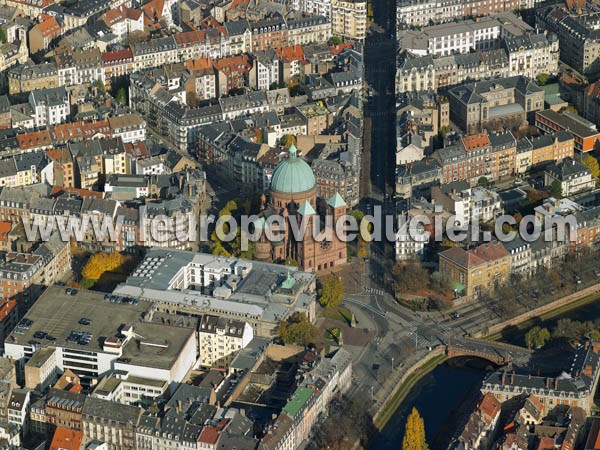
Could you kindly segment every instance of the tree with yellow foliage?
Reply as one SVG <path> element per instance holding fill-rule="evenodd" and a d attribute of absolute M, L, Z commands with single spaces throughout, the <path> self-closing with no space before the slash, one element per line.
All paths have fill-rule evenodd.
<path fill-rule="evenodd" d="M 338 307 L 342 302 L 344 294 L 344 284 L 342 278 L 330 273 L 321 281 L 322 285 L 319 294 L 320 294 L 319 303 L 326 308 Z"/>
<path fill-rule="evenodd" d="M 294 135 L 288 134 L 284 136 L 284 147 L 289 148 L 293 143 L 295 146 L 296 141 L 296 137 Z"/>
<path fill-rule="evenodd" d="M 89 259 L 82 271 L 82 276 L 86 279 L 95 281 L 99 280 L 104 273 L 116 271 L 121 268 L 126 263 L 127 259 L 125 256 L 117 252 L 112 253 L 101 253 L 93 254 Z"/>
<path fill-rule="evenodd" d="M 589 154 L 587 154 L 582 157 L 581 162 L 589 169 L 592 176 L 592 177 L 597 178 L 600 176 L 600 166 L 598 160 L 593 156 Z"/>
<path fill-rule="evenodd" d="M 407 419 L 402 445 L 402 450 L 429 450 L 429 448 L 426 441 L 425 434 L 424 422 L 417 409 L 413 407 L 411 412 Z"/>

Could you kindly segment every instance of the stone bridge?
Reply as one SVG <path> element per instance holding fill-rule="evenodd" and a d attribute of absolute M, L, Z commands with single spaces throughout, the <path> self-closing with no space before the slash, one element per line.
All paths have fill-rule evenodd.
<path fill-rule="evenodd" d="M 484 359 L 501 366 L 509 364 L 513 364 L 522 367 L 527 365 L 531 355 L 531 351 L 522 347 L 517 346 L 500 342 L 486 340 L 482 339 L 468 338 L 460 337 L 462 338 L 454 338 L 447 343 L 446 348 L 446 354 L 449 358 L 461 356 L 474 356 Z"/>

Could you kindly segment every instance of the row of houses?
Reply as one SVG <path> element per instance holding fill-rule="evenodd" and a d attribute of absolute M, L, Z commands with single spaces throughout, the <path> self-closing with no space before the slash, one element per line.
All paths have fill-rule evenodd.
<path fill-rule="evenodd" d="M 322 360 L 313 371 L 308 372 L 279 415 L 259 444 L 258 450 L 280 450 L 298 448 L 307 442 L 312 427 L 326 415 L 328 406 L 332 399 L 336 396 L 342 395 L 350 388 L 352 380 L 352 366 L 351 355 L 341 347 L 332 357 Z"/>
<path fill-rule="evenodd" d="M 402 50 L 397 59 L 396 82 L 396 93 L 438 90 L 461 84 L 466 81 L 475 81 L 502 77 L 523 76 L 533 79 L 541 73 L 552 74 L 558 72 L 559 49 L 555 34 L 529 33 L 521 36 L 506 36 L 487 48 L 471 52 L 469 46 L 460 51 L 450 49 L 448 55 L 420 55 L 409 50 Z"/>
<path fill-rule="evenodd" d="M 550 267 L 565 256 L 569 251 L 587 248 L 597 243 L 600 231 L 600 207 L 598 201 L 598 190 L 560 200 L 551 197 L 535 209 L 535 222 L 542 230 L 558 218 L 570 217 L 576 224 L 575 229 L 571 224 L 564 230 L 548 230 L 551 234 L 551 239 L 547 239 L 544 230 L 539 237 L 531 241 L 518 236 L 505 242 L 493 242 L 481 244 L 467 250 L 458 246 L 439 253 L 439 270 L 453 282 L 457 293 L 471 297 L 493 289 L 506 283 L 512 274 L 529 275 L 545 267 Z M 565 239 L 558 239 L 557 236 L 564 231 Z"/>
<path fill-rule="evenodd" d="M 532 8 L 538 3 L 534 0 L 508 0 L 500 2 L 496 2 L 488 0 L 472 0 L 461 2 L 450 0 L 432 1 L 434 0 L 404 0 L 396 5 L 397 27 L 408 26 L 415 26 L 419 27 L 440 23 L 451 22 L 458 18 L 486 16 L 493 14 L 505 12 L 511 12 L 526 8 Z"/>

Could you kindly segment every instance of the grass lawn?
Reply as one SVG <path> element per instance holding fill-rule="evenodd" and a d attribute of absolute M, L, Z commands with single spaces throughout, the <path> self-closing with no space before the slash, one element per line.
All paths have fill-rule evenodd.
<path fill-rule="evenodd" d="M 345 308 L 340 306 L 341 307 L 324 308 L 324 317 L 335 320 L 337 320 L 348 325 L 351 325 L 352 319 L 352 314 L 349 310 Z"/>
<path fill-rule="evenodd" d="M 333 327 L 326 329 L 324 334 L 324 338 L 328 340 L 332 340 L 338 343 L 341 337 L 342 333 L 342 332 L 341 328 L 337 327 Z"/>

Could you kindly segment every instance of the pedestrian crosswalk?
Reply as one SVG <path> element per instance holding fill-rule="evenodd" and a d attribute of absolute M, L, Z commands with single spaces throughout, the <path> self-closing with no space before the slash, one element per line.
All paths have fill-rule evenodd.
<path fill-rule="evenodd" d="M 379 289 L 367 287 L 366 286 L 365 291 L 368 293 L 384 296 L 384 291 L 383 289 Z"/>

